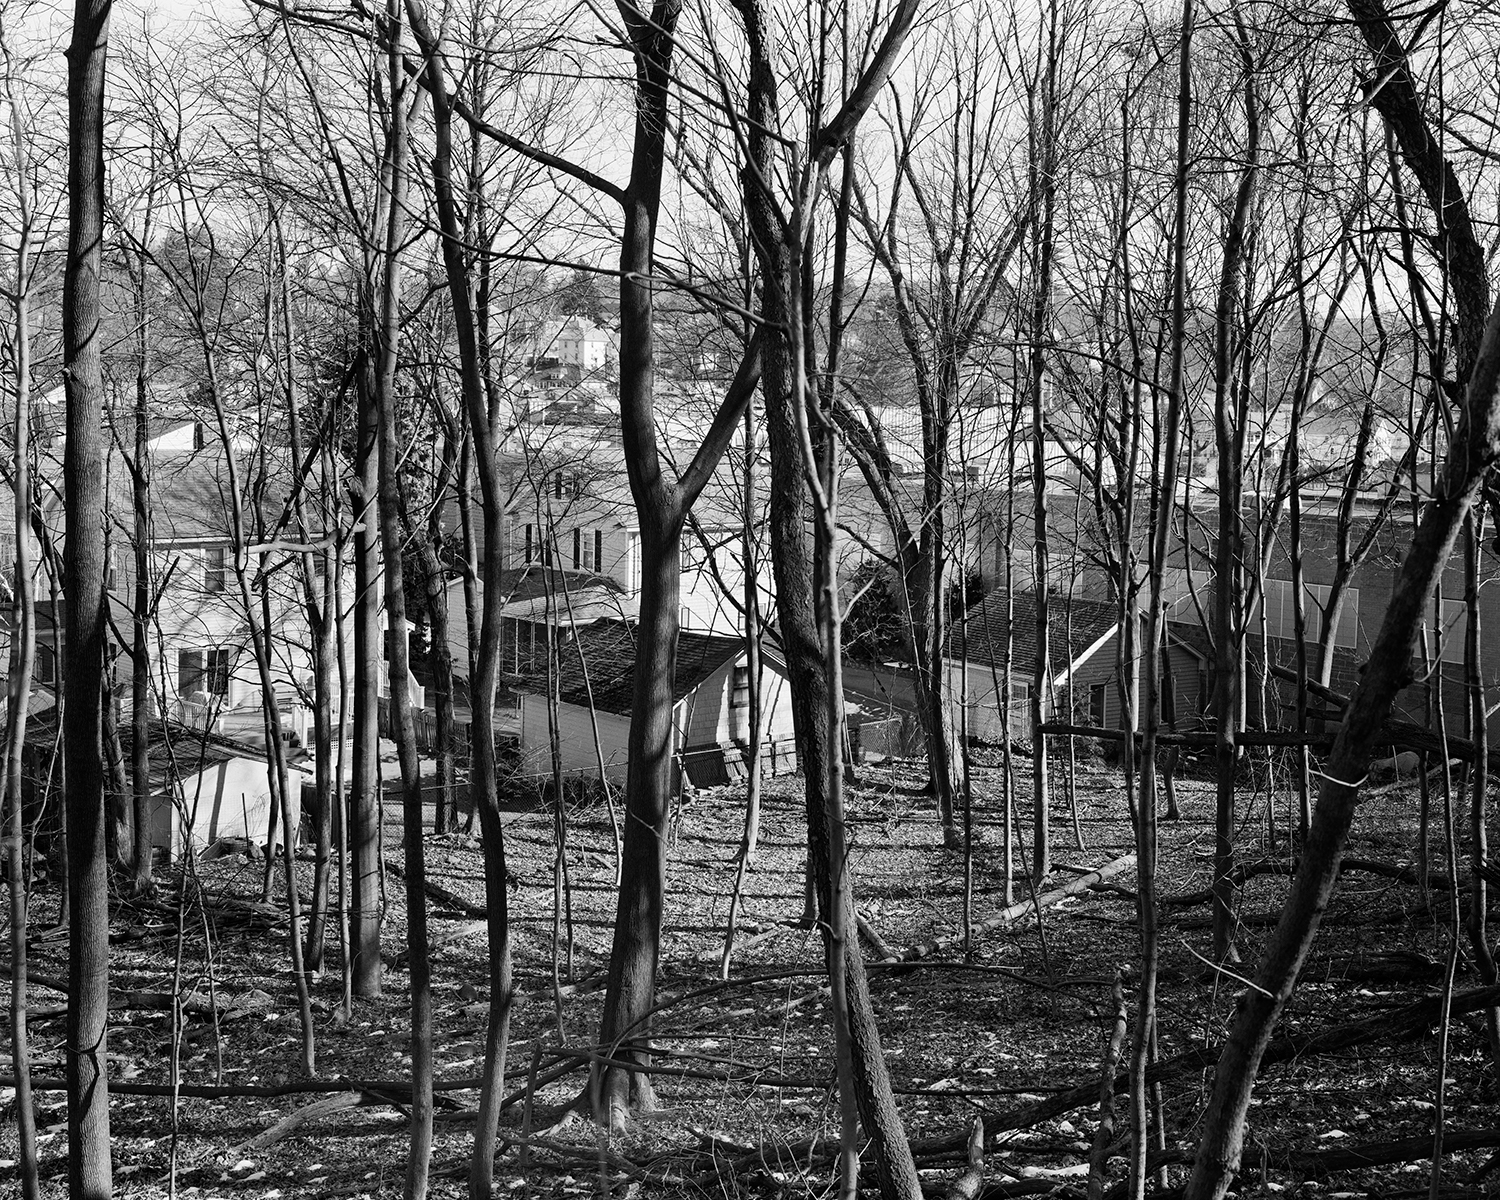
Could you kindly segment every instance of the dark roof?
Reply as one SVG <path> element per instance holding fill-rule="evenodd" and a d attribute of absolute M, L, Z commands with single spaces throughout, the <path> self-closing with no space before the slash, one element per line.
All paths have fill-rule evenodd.
<path fill-rule="evenodd" d="M 1078 656 L 1118 628 L 1118 611 L 1113 604 L 1054 595 L 1049 606 L 1049 650 L 1053 669 L 1059 671 L 1074 663 Z M 956 620 L 950 631 L 948 653 L 949 659 L 963 658 L 966 623 L 969 660 L 1002 665 L 1005 661 L 1007 625 L 1007 598 L 1004 589 L 995 589 L 969 611 L 963 624 Z M 1024 674 L 1033 673 L 1036 662 L 1036 594 L 1014 590 L 1010 596 L 1010 634 L 1012 670 Z"/>
<path fill-rule="evenodd" d="M 557 692 L 561 701 L 586 708 L 591 700 L 597 710 L 628 716 L 632 708 L 637 629 L 634 624 L 609 618 L 577 630 L 561 648 Z M 745 650 L 744 639 L 685 630 L 679 633 L 672 696 L 674 703 L 686 697 L 716 671 Z M 517 683 L 519 690 L 536 693 L 546 691 L 546 675 L 533 673 Z"/>
<path fill-rule="evenodd" d="M 625 588 L 609 576 L 592 572 L 546 567 L 539 564 L 531 564 L 518 568 L 507 568 L 501 572 L 501 594 L 505 603 L 538 599 L 550 594 L 557 596 L 565 592 L 575 593 L 586 588 L 600 587 L 624 594 Z"/>

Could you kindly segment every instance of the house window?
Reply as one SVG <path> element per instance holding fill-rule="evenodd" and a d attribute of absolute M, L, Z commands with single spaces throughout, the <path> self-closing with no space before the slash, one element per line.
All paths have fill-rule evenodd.
<path fill-rule="evenodd" d="M 554 473 L 553 480 L 553 493 L 555 499 L 564 499 L 565 478 L 563 473 L 561 471 Z"/>
<path fill-rule="evenodd" d="M 1427 651 L 1429 656 L 1438 642 L 1439 633 L 1441 637 L 1441 661 L 1446 663 L 1461 664 L 1465 662 L 1467 634 L 1467 605 L 1463 599 L 1441 599 L 1440 629 L 1428 632 Z"/>
<path fill-rule="evenodd" d="M 107 567 L 106 590 L 115 591 L 117 587 L 117 564 L 115 551 L 111 548 L 107 555 Z"/>
<path fill-rule="evenodd" d="M 730 711 L 730 738 L 738 743 L 747 740 L 749 735 L 750 673 L 748 665 L 743 663 L 734 665 L 731 672 Z"/>
<path fill-rule="evenodd" d="M 178 655 L 178 671 L 179 695 L 186 697 L 202 691 L 212 697 L 227 698 L 229 690 L 230 664 L 230 651 L 226 648 L 211 648 L 206 651 L 200 650 L 179 650 Z"/>
<path fill-rule="evenodd" d="M 1090 724 L 1097 728 L 1104 728 L 1106 720 L 1107 683 L 1097 683 L 1090 686 L 1089 693 L 1089 716 Z"/>
<path fill-rule="evenodd" d="M 525 541 L 524 562 L 530 565 L 534 560 L 534 527 L 530 524 L 525 525 Z"/>
<path fill-rule="evenodd" d="M 1011 700 L 1009 708 L 1009 723 L 1011 736 L 1024 738 L 1030 736 L 1031 728 L 1030 701 L 1030 684 L 1012 681 Z"/>
<path fill-rule="evenodd" d="M 230 667 L 230 651 L 226 648 L 214 648 L 207 652 L 204 677 L 205 689 L 212 697 L 227 698 L 229 691 Z"/>
<path fill-rule="evenodd" d="M 193 650 L 179 650 L 178 655 L 178 694 L 185 697 L 202 690 L 203 668 L 203 655 L 201 651 Z"/>
<path fill-rule="evenodd" d="M 225 589 L 226 554 L 224 547 L 212 547 L 205 550 L 204 557 L 204 590 L 209 593 L 222 593 Z"/>
<path fill-rule="evenodd" d="M 573 535 L 573 555 L 572 560 L 574 569 L 594 571 L 602 570 L 602 530 L 597 529 L 591 530 L 575 529 Z"/>
<path fill-rule="evenodd" d="M 1285 639 L 1295 638 L 1295 598 L 1291 581 L 1268 579 L 1264 583 L 1262 600 L 1265 611 L 1267 636 Z M 1331 588 L 1325 585 L 1304 583 L 1305 602 L 1304 607 L 1305 634 L 1309 642 L 1322 642 L 1325 625 L 1325 610 L 1331 596 Z M 1334 638 L 1335 647 L 1354 648 L 1357 644 L 1359 589 L 1346 587 Z M 1259 617 L 1258 613 L 1252 616 L 1250 629 L 1255 631 Z"/>
<path fill-rule="evenodd" d="M 55 649 L 47 645 L 38 645 L 37 652 L 35 674 L 36 680 L 39 684 L 51 686 L 56 682 L 57 658 Z"/>

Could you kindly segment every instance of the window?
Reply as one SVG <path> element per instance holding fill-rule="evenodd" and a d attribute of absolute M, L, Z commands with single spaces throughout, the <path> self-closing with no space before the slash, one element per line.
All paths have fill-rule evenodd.
<path fill-rule="evenodd" d="M 525 542 L 524 561 L 527 565 L 534 561 L 534 547 L 535 543 L 534 534 L 534 527 L 530 524 L 525 525 Z"/>
<path fill-rule="evenodd" d="M 57 657 L 54 647 L 46 645 L 38 645 L 37 652 L 35 674 L 37 683 L 50 686 L 56 683 Z"/>
<path fill-rule="evenodd" d="M 230 651 L 226 648 L 211 648 L 207 650 L 179 650 L 178 655 L 178 684 L 180 696 L 187 697 L 199 692 L 205 693 L 212 697 L 227 698 L 229 691 L 230 665 Z"/>
<path fill-rule="evenodd" d="M 191 650 L 179 650 L 178 655 L 178 691 L 180 696 L 186 697 L 203 689 L 203 655 L 201 651 Z"/>
<path fill-rule="evenodd" d="M 204 551 L 204 588 L 207 593 L 222 593 L 225 589 L 226 553 L 224 547 L 210 547 Z"/>
<path fill-rule="evenodd" d="M 1430 657 L 1441 636 L 1441 662 L 1461 664 L 1465 661 L 1467 633 L 1467 603 L 1461 599 L 1441 599 L 1440 629 L 1433 630 L 1431 609 L 1425 614 L 1429 625 L 1427 635 L 1426 652 Z"/>
<path fill-rule="evenodd" d="M 1264 583 L 1263 596 L 1266 618 L 1267 636 L 1290 639 L 1295 637 L 1295 604 L 1291 581 L 1268 579 Z M 1309 642 L 1320 642 L 1323 636 L 1325 621 L 1325 609 L 1331 597 L 1331 587 L 1304 583 L 1305 600 L 1304 609 L 1306 637 Z M 1359 588 L 1346 587 L 1334 639 L 1334 646 L 1351 648 L 1357 646 Z M 1249 631 L 1252 636 L 1258 632 L 1259 610 L 1251 616 Z"/>
<path fill-rule="evenodd" d="M 602 530 L 598 529 L 591 530 L 575 529 L 573 535 L 572 565 L 575 570 L 580 569 L 591 571 L 602 571 Z"/>
<path fill-rule="evenodd" d="M 1011 737 L 1029 738 L 1031 732 L 1030 695 L 1030 684 L 1013 680 L 1011 686 L 1011 700 L 1009 708 L 1009 724 Z"/>
<path fill-rule="evenodd" d="M 226 648 L 214 648 L 207 652 L 204 676 L 205 689 L 212 697 L 227 698 L 229 691 L 230 667 L 230 651 Z"/>
<path fill-rule="evenodd" d="M 750 677 L 748 664 L 741 663 L 733 666 L 731 674 L 730 713 L 730 737 L 737 742 L 747 740 L 749 733 Z"/>
<path fill-rule="evenodd" d="M 106 591 L 116 591 L 118 579 L 116 555 L 114 550 L 110 549 L 107 553 Z"/>
<path fill-rule="evenodd" d="M 1104 728 L 1106 720 L 1107 684 L 1098 683 L 1090 686 L 1089 693 L 1089 718 L 1090 724 L 1097 728 Z"/>
<path fill-rule="evenodd" d="M 560 471 L 554 474 L 553 479 L 553 494 L 555 499 L 562 499 L 564 496 L 564 474 Z"/>

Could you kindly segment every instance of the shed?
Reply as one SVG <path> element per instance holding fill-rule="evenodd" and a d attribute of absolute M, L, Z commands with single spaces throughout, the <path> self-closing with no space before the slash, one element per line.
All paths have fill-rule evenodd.
<path fill-rule="evenodd" d="M 603 773 L 612 780 L 623 781 L 627 766 L 637 629 L 631 622 L 605 620 L 572 633 L 560 649 L 557 720 L 563 772 L 574 776 Z M 679 635 L 672 692 L 675 730 L 673 752 L 695 785 L 707 787 L 740 775 L 748 754 L 750 685 L 744 639 L 683 630 Z M 790 687 L 781 663 L 764 653 L 760 693 L 763 764 L 773 772 L 794 770 L 796 765 Z M 547 678 L 535 674 L 520 683 L 520 771 L 532 777 L 552 772 Z"/>
<path fill-rule="evenodd" d="M 177 725 L 153 724 L 149 758 L 151 778 L 153 846 L 167 848 L 175 858 L 189 846 L 197 853 L 224 839 L 242 839 L 264 846 L 270 824 L 272 797 L 266 753 L 254 746 Z M 293 846 L 300 819 L 302 781 L 310 775 L 301 765 L 289 764 L 289 801 Z M 129 730 L 121 729 L 126 771 L 132 762 Z M 287 847 L 286 834 L 278 812 L 275 821 L 277 845 Z"/>

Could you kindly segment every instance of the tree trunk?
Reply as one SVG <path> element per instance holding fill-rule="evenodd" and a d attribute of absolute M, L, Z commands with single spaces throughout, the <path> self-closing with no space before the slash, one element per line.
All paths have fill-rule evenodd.
<path fill-rule="evenodd" d="M 149 631 L 151 603 L 151 553 L 152 527 L 150 497 L 149 384 L 150 322 L 144 261 L 139 261 L 136 285 L 137 353 L 134 422 L 134 458 L 131 467 L 134 527 L 133 544 L 135 581 L 132 608 L 131 686 L 132 770 L 132 798 L 134 838 L 132 891 L 141 896 L 152 887 L 152 848 L 149 751 L 151 666 Z"/>
<path fill-rule="evenodd" d="M 30 454 L 32 213 L 26 135 L 16 102 L 15 82 L 7 71 L 6 92 L 11 109 L 16 182 L 18 240 L 15 255 L 15 289 L 12 295 L 13 333 L 12 344 L 15 397 L 13 493 L 14 549 L 14 591 L 4 750 L 4 858 L 9 900 L 10 998 L 9 1008 L 19 1168 L 24 1200 L 38 1200 L 40 1193 L 36 1118 L 32 1095 L 27 1021 L 28 885 L 25 868 L 23 804 L 26 731 L 36 652 L 36 624 L 30 536 L 31 494 Z"/>
<path fill-rule="evenodd" d="M 408 0 L 408 12 L 413 32 L 428 64 L 424 77 L 433 103 L 434 141 L 431 171 L 446 276 L 459 351 L 462 401 L 468 420 L 472 450 L 467 464 L 477 468 L 484 514 L 483 590 L 478 637 L 474 636 L 472 604 L 465 604 L 470 621 L 471 693 L 471 747 L 470 802 L 479 816 L 484 853 L 490 1005 L 478 1110 L 468 1184 L 469 1200 L 490 1200 L 514 993 L 511 958 L 508 880 L 494 738 L 494 710 L 500 670 L 504 496 L 479 352 L 478 321 L 470 296 L 465 248 L 452 182 L 452 108 L 440 35 L 430 28 L 421 0 Z M 460 494 L 465 492 L 469 472 L 461 469 Z"/>
<path fill-rule="evenodd" d="M 401 780 L 411 1022 L 412 1087 L 411 1092 L 411 1134 L 404 1193 L 408 1200 L 423 1200 L 427 1193 L 433 1138 L 433 1004 L 430 979 L 421 780 L 409 679 L 409 631 L 406 614 L 403 568 L 404 533 L 399 478 L 401 455 L 397 426 L 397 372 L 401 331 L 401 248 L 406 235 L 408 170 L 407 99 L 401 45 L 402 8 L 400 0 L 388 0 L 388 81 L 392 92 L 386 175 L 387 201 L 374 346 L 376 352 L 375 395 L 378 434 L 378 512 L 383 560 L 389 651 L 389 683 L 391 722 L 398 752 Z"/>
<path fill-rule="evenodd" d="M 68 1192 L 76 1200 L 106 1200 L 112 1192 L 106 1050 L 109 962 L 109 922 L 101 706 L 105 637 L 106 528 L 104 394 L 100 351 L 100 281 L 104 186 L 104 98 L 110 0 L 76 0 L 69 62 L 68 238 L 63 305 L 67 437 L 64 455 L 66 658 L 63 719 L 69 873 L 69 996 L 66 1035 L 66 1070 L 68 1086 Z"/>
<path fill-rule="evenodd" d="M 367 368 L 361 370 L 357 479 L 351 482 L 350 506 L 354 529 L 355 596 L 354 601 L 353 762 L 347 825 L 351 876 L 350 899 L 350 936 L 354 995 L 363 998 L 376 998 L 382 991 L 383 966 L 380 953 L 382 910 L 380 852 L 380 825 L 382 814 L 378 760 L 379 716 L 378 683 L 381 661 L 379 530 L 375 506 L 379 485 L 377 407 Z"/>

